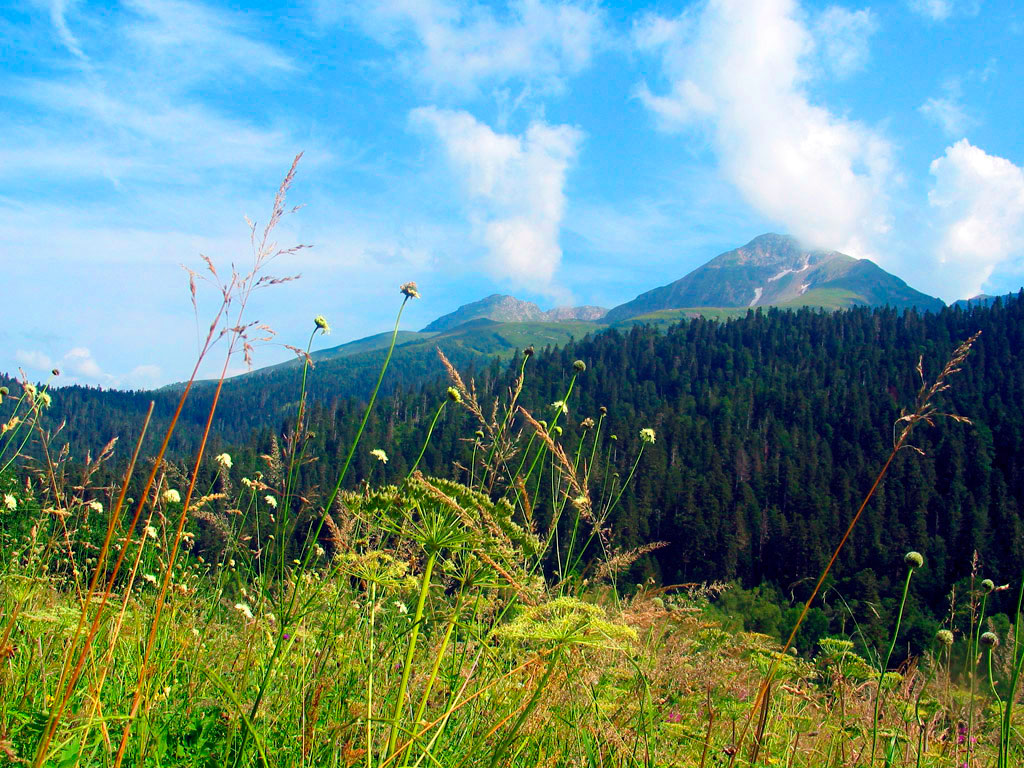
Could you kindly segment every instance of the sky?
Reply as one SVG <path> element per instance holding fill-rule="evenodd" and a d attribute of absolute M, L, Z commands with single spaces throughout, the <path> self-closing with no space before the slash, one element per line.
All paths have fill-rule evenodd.
<path fill-rule="evenodd" d="M 42 379 L 56 366 L 60 383 L 144 389 L 186 379 L 219 296 L 214 286 L 200 281 L 195 313 L 185 267 L 201 271 L 205 254 L 223 275 L 252 263 L 247 217 L 262 228 L 292 158 L 303 152 L 287 202 L 300 206 L 273 233 L 279 246 L 311 245 L 273 260 L 267 274 L 302 277 L 255 293 L 247 317 L 275 329 L 274 341 L 255 344 L 254 365 L 278 363 L 307 341 L 316 313 L 327 317 L 334 333 L 315 342 L 320 349 L 391 328 L 400 302 L 399 284 L 414 279 L 423 296 L 406 307 L 401 326 L 414 330 L 465 303 L 499 292 L 553 306 L 588 304 L 611 307 L 681 277 L 714 256 L 766 232 L 790 233 L 808 243 L 871 259 L 918 289 L 946 300 L 1017 290 L 1024 282 L 1024 8 L 1011 0 L 898 0 L 872 5 L 766 0 L 628 3 L 539 0 L 385 0 L 226 4 L 185 0 L 0 0 L 0 371 Z M 228 364 L 231 374 L 247 368 L 239 357 Z"/>

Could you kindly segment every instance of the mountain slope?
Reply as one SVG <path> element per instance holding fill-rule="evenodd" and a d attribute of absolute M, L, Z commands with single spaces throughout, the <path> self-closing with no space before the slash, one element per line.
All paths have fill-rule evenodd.
<path fill-rule="evenodd" d="M 673 283 L 645 292 L 633 300 L 611 310 L 604 318 L 606 322 L 615 323 L 636 316 L 667 309 L 706 307 L 749 307 L 769 305 L 816 305 L 823 296 L 813 291 L 828 291 L 829 301 L 822 306 L 834 306 L 840 291 L 845 293 L 838 306 L 868 305 L 877 306 L 888 304 L 899 309 L 913 307 L 937 312 L 944 304 L 939 300 L 914 290 L 899 278 L 886 272 L 870 261 L 857 259 L 838 252 L 806 249 L 794 237 L 765 233 L 744 246 L 722 254 Z"/>
<path fill-rule="evenodd" d="M 546 311 L 541 310 L 534 302 L 520 300 L 508 295 L 493 294 L 483 299 L 461 306 L 453 312 L 438 318 L 423 328 L 422 332 L 438 332 L 450 330 L 470 321 L 483 318 L 502 323 L 533 322 L 588 321 L 598 320 L 606 314 L 607 310 L 603 308 L 590 306 L 576 307 L 561 307 Z"/>

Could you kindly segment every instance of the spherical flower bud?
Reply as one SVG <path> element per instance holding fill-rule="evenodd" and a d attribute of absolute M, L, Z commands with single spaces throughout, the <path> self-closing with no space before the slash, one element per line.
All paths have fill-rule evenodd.
<path fill-rule="evenodd" d="M 400 292 L 406 296 L 406 298 L 420 298 L 421 296 L 418 290 L 417 284 L 411 281 L 400 285 Z"/>
<path fill-rule="evenodd" d="M 532 344 L 524 349 L 523 353 L 525 357 L 531 357 L 535 353 L 535 349 Z"/>
<path fill-rule="evenodd" d="M 599 411 L 602 416 L 607 415 L 608 411 L 607 407 L 603 405 L 599 407 Z"/>
<path fill-rule="evenodd" d="M 981 583 L 981 587 L 984 593 L 988 594 L 995 590 L 995 586 L 994 582 L 990 579 L 984 579 Z"/>
<path fill-rule="evenodd" d="M 640 438 L 643 443 L 653 444 L 655 441 L 655 431 L 651 428 L 644 428 L 640 430 Z"/>
<path fill-rule="evenodd" d="M 485 436 L 485 432 L 481 429 L 477 429 L 475 433 L 475 435 L 478 440 L 482 440 Z"/>
<path fill-rule="evenodd" d="M 910 569 L 923 567 L 923 557 L 919 552 L 911 551 L 904 556 L 904 562 Z"/>
<path fill-rule="evenodd" d="M 180 503 L 181 499 L 180 494 L 177 490 L 173 489 L 167 489 L 162 493 L 162 498 L 165 503 Z"/>
<path fill-rule="evenodd" d="M 316 315 L 314 319 L 314 323 L 316 328 L 322 331 L 323 334 L 326 335 L 330 334 L 330 329 L 329 325 L 324 316 L 320 315 Z"/>
<path fill-rule="evenodd" d="M 573 369 L 578 373 L 583 373 L 586 369 L 586 363 L 581 360 L 576 360 L 573 364 Z"/>
<path fill-rule="evenodd" d="M 551 434 L 556 437 L 560 436 L 562 433 L 562 427 L 556 424 L 552 429 Z"/>
<path fill-rule="evenodd" d="M 55 377 L 60 375 L 60 370 L 57 368 L 53 368 L 51 372 L 54 377 L 55 375 Z"/>
<path fill-rule="evenodd" d="M 462 396 L 458 389 L 454 387 L 447 387 L 447 396 L 450 401 L 457 403 L 462 403 Z"/>
<path fill-rule="evenodd" d="M 936 634 L 936 638 L 938 642 L 947 647 L 953 646 L 954 638 L 952 631 L 945 629 L 940 629 Z"/>
<path fill-rule="evenodd" d="M 983 646 L 989 648 L 994 648 L 998 646 L 999 642 L 997 635 L 992 632 L 986 632 L 981 635 L 979 642 Z"/>

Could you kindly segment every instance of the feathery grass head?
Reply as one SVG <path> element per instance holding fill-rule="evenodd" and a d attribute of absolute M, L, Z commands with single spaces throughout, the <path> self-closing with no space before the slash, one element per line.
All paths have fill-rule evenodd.
<path fill-rule="evenodd" d="M 316 328 L 322 331 L 323 335 L 329 335 L 331 330 L 329 325 L 327 321 L 323 315 L 317 315 L 314 319 L 314 323 Z"/>
<path fill-rule="evenodd" d="M 954 638 L 952 631 L 945 629 L 940 629 L 936 634 L 936 638 L 941 645 L 948 647 L 953 646 Z"/>
<path fill-rule="evenodd" d="M 918 551 L 911 551 L 906 553 L 904 559 L 904 563 L 911 569 L 919 568 L 923 566 L 923 557 Z"/>
<path fill-rule="evenodd" d="M 581 373 L 586 371 L 586 363 L 582 360 L 576 360 L 573 364 L 573 368 L 577 373 Z"/>
<path fill-rule="evenodd" d="M 404 283 L 400 287 L 400 292 L 405 295 L 407 299 L 411 298 L 412 299 L 420 298 L 421 294 L 419 293 L 417 284 L 413 281 Z"/>
<path fill-rule="evenodd" d="M 982 646 L 989 648 L 996 648 L 999 644 L 999 640 L 997 635 L 993 632 L 989 631 L 982 634 L 979 641 Z"/>

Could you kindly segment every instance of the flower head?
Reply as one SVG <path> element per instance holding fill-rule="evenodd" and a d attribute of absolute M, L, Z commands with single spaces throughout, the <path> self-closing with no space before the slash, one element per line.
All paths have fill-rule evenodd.
<path fill-rule="evenodd" d="M 9 388 L 5 386 L 0 386 L 0 403 L 2 403 L 4 398 L 9 395 Z"/>
<path fill-rule="evenodd" d="M 103 513 L 103 504 L 97 500 L 93 500 L 88 502 L 86 506 L 92 511 L 98 513 Z"/>
<path fill-rule="evenodd" d="M 911 569 L 923 567 L 923 557 L 919 552 L 911 551 L 905 555 L 904 560 L 905 564 Z"/>
<path fill-rule="evenodd" d="M 524 357 L 530 357 L 535 354 L 535 349 L 533 345 L 528 345 L 523 351 Z"/>
<path fill-rule="evenodd" d="M 653 444 L 655 441 L 655 431 L 651 428 L 642 428 L 640 431 L 640 438 L 643 443 Z"/>
<path fill-rule="evenodd" d="M 995 590 L 995 585 L 992 579 L 985 579 L 981 582 L 981 586 L 984 593 L 988 594 Z"/>
<path fill-rule="evenodd" d="M 462 396 L 458 389 L 454 387 L 447 387 L 447 397 L 452 401 L 456 403 L 462 403 Z"/>
<path fill-rule="evenodd" d="M 990 648 L 998 647 L 999 641 L 998 636 L 992 632 L 986 632 L 981 635 L 979 641 L 981 645 Z"/>
<path fill-rule="evenodd" d="M 155 586 L 157 583 L 157 579 L 155 575 L 151 574 L 143 574 L 143 580 Z"/>
<path fill-rule="evenodd" d="M 173 489 L 167 489 L 162 493 L 162 498 L 165 503 L 180 503 L 181 499 L 180 494 L 177 490 Z"/>
<path fill-rule="evenodd" d="M 314 319 L 314 323 L 316 328 L 322 331 L 323 334 L 326 335 L 330 334 L 330 327 L 327 321 L 323 315 L 317 315 Z"/>
<path fill-rule="evenodd" d="M 386 453 L 383 449 L 377 448 L 370 451 L 370 455 L 372 456 L 385 465 L 388 461 L 388 457 Z"/>
<path fill-rule="evenodd" d="M 156 540 L 158 536 L 156 528 L 151 525 L 147 525 L 144 529 L 144 534 L 145 536 Z"/>
<path fill-rule="evenodd" d="M 232 460 L 230 455 L 226 452 L 220 454 L 216 456 L 214 460 L 216 464 L 225 469 L 230 469 L 232 466 Z"/>
<path fill-rule="evenodd" d="M 276 509 L 278 505 L 278 500 L 273 496 L 268 493 L 265 497 L 265 502 L 271 507 Z"/>
<path fill-rule="evenodd" d="M 413 299 L 421 297 L 416 283 L 412 281 L 400 285 L 400 292 L 408 298 L 412 298 Z"/>
<path fill-rule="evenodd" d="M 251 620 L 254 618 L 250 607 L 245 603 L 237 603 L 234 605 L 234 609 L 241 613 L 246 619 Z"/>
<path fill-rule="evenodd" d="M 9 511 L 14 511 L 17 507 L 17 499 L 13 494 L 7 493 L 4 494 L 3 503 L 4 508 Z"/>
<path fill-rule="evenodd" d="M 576 360 L 573 364 L 574 371 L 578 373 L 583 373 L 586 369 L 586 363 L 582 360 Z"/>
<path fill-rule="evenodd" d="M 938 642 L 947 647 L 953 646 L 954 638 L 952 631 L 945 629 L 940 629 L 936 634 L 936 638 Z"/>
<path fill-rule="evenodd" d="M 563 414 L 568 414 L 568 408 L 567 403 L 563 400 L 559 400 L 552 403 L 550 406 Z"/>
<path fill-rule="evenodd" d="M 595 423 L 594 418 L 588 417 L 581 421 L 580 425 L 582 429 L 589 429 L 595 427 Z"/>
<path fill-rule="evenodd" d="M 52 404 L 52 399 L 51 395 L 47 392 L 41 392 L 38 397 L 41 407 L 46 408 L 50 407 Z"/>

